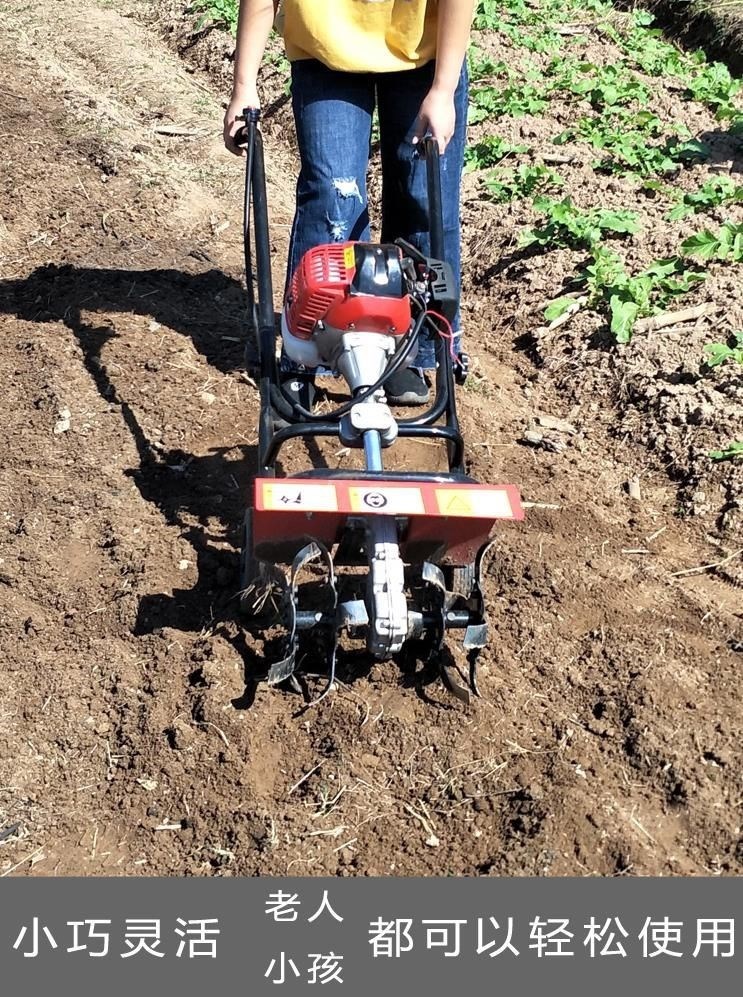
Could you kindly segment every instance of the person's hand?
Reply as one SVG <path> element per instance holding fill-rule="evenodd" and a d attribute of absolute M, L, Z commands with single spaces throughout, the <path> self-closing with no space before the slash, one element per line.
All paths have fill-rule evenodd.
<path fill-rule="evenodd" d="M 426 134 L 430 134 L 437 141 L 440 153 L 443 154 L 455 131 L 456 115 L 453 93 L 432 88 L 428 93 L 420 107 L 416 122 L 412 141 L 415 146 Z"/>
<path fill-rule="evenodd" d="M 239 117 L 246 108 L 260 108 L 260 102 L 257 90 L 254 86 L 253 88 L 234 92 L 225 113 L 224 120 L 224 142 L 226 149 L 238 156 L 242 156 L 245 150 L 236 144 L 234 138 L 239 129 L 244 126 L 244 121 Z"/>

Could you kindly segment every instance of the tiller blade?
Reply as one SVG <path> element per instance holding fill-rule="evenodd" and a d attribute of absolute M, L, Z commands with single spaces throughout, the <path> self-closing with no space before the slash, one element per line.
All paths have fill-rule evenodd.
<path fill-rule="evenodd" d="M 252 529 L 245 534 L 255 581 L 244 589 L 241 605 L 246 609 L 246 593 L 252 593 L 247 608 L 269 605 L 286 633 L 279 659 L 269 665 L 267 679 L 271 686 L 293 680 L 306 661 L 326 660 L 328 679 L 317 703 L 334 687 L 339 633 L 344 630 L 354 639 L 365 636 L 368 653 L 379 661 L 393 657 L 410 641 L 423 648 L 424 659 L 436 667 L 446 689 L 463 704 L 478 696 L 477 658 L 489 638 L 481 581 L 484 558 L 493 545 L 488 536 L 496 519 L 521 519 L 520 503 L 511 486 L 451 485 L 425 481 L 404 484 L 347 480 L 258 479 Z M 445 642 L 450 631 L 460 631 L 469 667 L 466 677 Z M 289 565 L 288 580 L 267 557 L 272 554 Z M 337 576 L 332 553 L 349 571 Z M 303 653 L 300 635 L 311 638 L 311 649 Z M 312 564 L 322 568 L 321 574 L 311 572 Z M 452 559 L 473 558 L 463 565 Z M 308 542 L 307 529 L 317 534 Z"/>

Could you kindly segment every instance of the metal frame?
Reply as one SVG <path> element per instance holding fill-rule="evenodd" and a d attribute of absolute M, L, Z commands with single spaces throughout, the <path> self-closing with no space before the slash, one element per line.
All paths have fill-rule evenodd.
<path fill-rule="evenodd" d="M 250 322 L 259 348 L 261 408 L 258 445 L 261 476 L 276 476 L 275 464 L 282 446 L 290 439 L 314 437 L 340 437 L 340 418 L 309 422 L 282 403 L 276 358 L 277 331 L 275 327 L 264 152 L 261 132 L 258 126 L 260 111 L 252 109 L 245 111 L 246 125 L 238 139 L 247 149 L 244 226 L 246 275 Z M 419 416 L 398 420 L 399 438 L 427 439 L 438 440 L 446 444 L 450 474 L 462 475 L 464 471 L 464 447 L 456 410 L 452 359 L 445 339 L 437 335 L 435 341 L 436 371 L 434 400 L 430 407 Z M 438 145 L 429 137 L 420 144 L 426 162 L 432 259 L 443 259 L 443 223 Z M 255 287 L 252 261 L 254 248 L 255 262 Z M 251 227 L 251 208 L 254 221 Z"/>

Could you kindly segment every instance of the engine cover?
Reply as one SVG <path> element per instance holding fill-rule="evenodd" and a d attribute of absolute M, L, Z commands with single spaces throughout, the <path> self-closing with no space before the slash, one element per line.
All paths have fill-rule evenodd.
<path fill-rule="evenodd" d="M 369 332 L 400 336 L 408 331 L 412 321 L 410 300 L 403 271 L 401 250 L 396 245 L 383 245 L 355 242 L 322 245 L 310 250 L 305 254 L 292 278 L 287 302 L 286 315 L 289 332 L 299 339 L 310 340 L 319 321 L 343 333 L 348 331 Z"/>

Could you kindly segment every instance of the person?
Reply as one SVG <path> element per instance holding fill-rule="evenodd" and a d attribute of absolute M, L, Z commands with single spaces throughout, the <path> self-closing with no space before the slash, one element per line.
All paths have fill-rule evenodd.
<path fill-rule="evenodd" d="M 445 256 L 460 281 L 460 188 L 464 153 L 468 94 L 466 58 L 475 0 L 282 0 L 279 18 L 291 71 L 291 96 L 300 157 L 295 214 L 288 253 L 287 283 L 306 250 L 330 241 L 370 240 L 366 177 L 369 160 L 374 108 L 378 115 L 382 176 L 381 211 L 381 242 L 392 242 L 400 236 L 430 256 L 427 213 L 426 165 L 415 148 L 425 135 L 434 136 L 440 151 Z M 232 93 L 224 120 L 224 143 L 233 154 L 243 153 L 233 138 L 242 124 L 240 116 L 247 107 L 260 108 L 256 79 L 276 14 L 274 0 L 240 0 Z M 434 342 L 425 340 L 409 366 L 396 373 L 384 385 L 389 404 L 422 405 L 429 400 L 429 382 L 424 372 L 435 369 Z M 453 323 L 455 351 L 462 349 L 459 311 Z M 297 373 L 282 361 L 282 368 L 298 390 Z"/>

